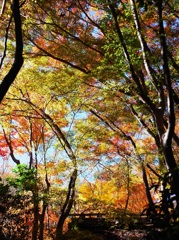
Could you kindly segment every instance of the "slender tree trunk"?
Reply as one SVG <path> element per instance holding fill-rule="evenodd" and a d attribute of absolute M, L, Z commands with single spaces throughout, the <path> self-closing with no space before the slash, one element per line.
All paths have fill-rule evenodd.
<path fill-rule="evenodd" d="M 39 240 L 43 240 L 44 238 L 43 239 L 44 229 L 44 222 L 46 210 L 48 205 L 45 203 L 43 203 L 42 212 L 40 216 L 40 220 L 39 233 Z"/>
<path fill-rule="evenodd" d="M 127 197 L 125 207 L 125 212 L 126 212 L 128 207 L 130 195 L 130 168 L 129 164 L 128 159 L 126 159 L 127 167 Z"/>
<path fill-rule="evenodd" d="M 57 225 L 56 234 L 56 240 L 61 240 L 61 236 L 63 235 L 63 227 L 64 223 L 70 212 L 74 201 L 75 189 L 75 184 L 77 177 L 77 169 L 75 169 L 71 176 L 68 188 L 68 192 L 65 203 L 64 204 L 61 211 L 61 215 Z"/>
<path fill-rule="evenodd" d="M 38 236 L 38 226 L 39 212 L 39 208 L 38 203 L 36 197 L 34 200 L 34 211 L 33 209 L 34 217 L 33 227 L 32 234 L 32 240 L 37 240 Z"/>
<path fill-rule="evenodd" d="M 150 191 L 150 189 L 147 177 L 146 170 L 143 162 L 141 165 L 143 176 L 144 186 L 145 184 L 146 195 L 148 200 L 149 206 L 152 206 L 153 205 L 153 201 Z"/>
<path fill-rule="evenodd" d="M 46 210 L 48 206 L 48 198 L 45 197 L 43 201 L 43 203 L 42 212 L 40 216 L 40 220 L 39 235 L 39 240 L 43 240 L 44 230 L 44 222 Z M 50 182 L 48 180 L 47 171 L 46 169 L 46 174 L 45 179 L 47 187 L 46 188 L 44 192 L 47 196 L 48 195 L 50 187 Z M 45 170 L 46 168 L 46 160 L 45 162 Z M 44 148 L 45 150 L 45 147 Z"/>
<path fill-rule="evenodd" d="M 179 171 L 178 167 L 176 163 L 176 161 L 173 154 L 173 150 L 171 145 L 166 145 L 168 144 L 164 145 L 163 144 L 163 149 L 165 157 L 169 170 L 169 171 L 171 175 L 171 186 L 172 194 L 173 192 L 176 196 L 177 204 L 179 209 Z"/>

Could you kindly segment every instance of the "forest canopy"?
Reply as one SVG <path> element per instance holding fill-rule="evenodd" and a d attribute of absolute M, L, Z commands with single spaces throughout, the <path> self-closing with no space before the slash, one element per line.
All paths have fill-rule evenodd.
<path fill-rule="evenodd" d="M 1 10 L 0 21 L 1 29 L 0 34 L 1 66 L 0 99 L 0 158 L 1 168 L 0 191 L 0 236 L 15 240 L 24 238 L 33 240 L 60 239 L 67 230 L 67 223 L 70 219 L 70 214 L 95 213 L 105 214 L 106 218 L 118 218 L 133 214 L 145 214 L 167 234 L 174 239 L 179 232 L 179 171 L 178 167 L 179 145 L 179 124 L 178 120 L 179 88 L 178 80 L 179 68 L 178 48 L 179 36 L 179 4 L 177 0 L 118 0 L 51 0 L 47 1 L 41 0 L 32 1 L 2 0 L 0 4 Z"/>

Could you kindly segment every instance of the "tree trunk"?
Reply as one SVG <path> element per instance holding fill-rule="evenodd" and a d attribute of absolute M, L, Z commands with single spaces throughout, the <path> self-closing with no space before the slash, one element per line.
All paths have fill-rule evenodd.
<path fill-rule="evenodd" d="M 150 189 L 148 181 L 145 167 L 143 163 L 141 165 L 143 177 L 144 185 L 145 185 L 146 195 L 148 200 L 149 206 L 152 206 L 153 204 L 153 200 L 151 196 Z"/>
<path fill-rule="evenodd" d="M 39 236 L 39 240 L 43 240 L 44 228 L 44 222 L 46 210 L 48 206 L 48 198 L 45 197 L 43 201 L 42 212 L 40 216 L 40 223 Z M 46 173 L 45 179 L 47 186 L 44 192 L 47 196 L 48 195 L 50 187 L 50 182 L 48 181 L 47 170 Z"/>
<path fill-rule="evenodd" d="M 169 145 L 166 143 L 163 144 L 163 149 L 166 161 L 169 171 L 171 175 L 171 187 L 172 193 L 176 195 L 177 205 L 179 205 L 179 171 L 178 167 L 176 163 L 176 161 L 173 154 L 173 150 L 171 144 Z"/>
<path fill-rule="evenodd" d="M 39 212 L 39 208 L 38 204 L 37 197 L 34 197 L 34 210 L 33 208 L 34 219 L 32 233 L 32 240 L 37 240 L 38 236 L 38 226 Z"/>
<path fill-rule="evenodd" d="M 75 189 L 75 184 L 77 177 L 77 169 L 75 169 L 71 176 L 68 188 L 68 192 L 65 203 L 64 204 L 61 211 L 61 215 L 57 225 L 56 232 L 56 240 L 61 240 L 61 236 L 63 235 L 63 227 L 64 223 L 70 212 L 74 201 Z"/>
<path fill-rule="evenodd" d="M 12 8 L 15 26 L 15 36 L 16 46 L 15 57 L 14 62 L 11 68 L 7 74 L 4 78 L 0 85 L 0 102 L 1 102 L 8 90 L 11 85 L 15 79 L 23 64 L 23 55 L 22 57 L 23 49 L 22 28 L 21 23 L 21 19 L 19 7 L 19 0 L 14 0 L 12 4 Z"/>
<path fill-rule="evenodd" d="M 130 192 L 130 168 L 129 163 L 127 158 L 126 160 L 128 173 L 127 171 L 127 197 L 125 207 L 125 212 L 127 212 L 128 204 L 129 204 Z"/>
<path fill-rule="evenodd" d="M 44 229 L 44 225 L 45 213 L 48 205 L 45 203 L 43 203 L 42 212 L 40 216 L 40 220 L 39 233 L 39 240 L 43 240 Z"/>

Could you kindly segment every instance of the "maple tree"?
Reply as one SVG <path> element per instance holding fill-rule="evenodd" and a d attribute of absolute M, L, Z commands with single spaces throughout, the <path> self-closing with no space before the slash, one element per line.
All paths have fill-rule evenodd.
<path fill-rule="evenodd" d="M 94 27 L 98 28 L 98 33 L 102 33 L 102 37 L 97 39 L 99 44 L 103 44 L 99 55 L 102 62 L 92 62 L 96 65 L 91 66 L 89 75 L 93 76 L 113 90 L 117 89 L 116 93 L 120 93 L 119 98 L 129 112 L 137 118 L 139 122 L 154 140 L 157 148 L 159 161 L 161 166 L 166 165 L 172 176 L 171 181 L 171 191 L 176 194 L 177 203 L 179 199 L 178 186 L 179 177 L 177 165 L 177 159 L 172 149 L 173 144 L 178 144 L 178 138 L 174 130 L 176 125 L 175 118 L 176 111 L 174 106 L 178 103 L 177 90 L 175 74 L 177 74 L 177 55 L 172 46 L 177 47 L 178 34 L 176 30 L 177 21 L 176 8 L 167 2 L 158 0 L 157 4 L 145 2 L 145 7 L 132 0 L 119 2 L 93 1 L 91 4 L 101 10 L 100 21 L 97 17 L 96 21 L 91 21 L 88 5 L 82 8 L 87 18 L 84 19 L 79 11 L 81 6 L 79 0 L 74 3 L 68 2 L 63 14 L 61 15 L 61 22 L 63 25 L 63 18 L 67 15 L 76 20 L 80 19 L 83 24 L 86 20 L 89 26 Z M 56 49 L 50 38 L 46 37 L 46 45 L 52 47 L 43 49 L 38 43 L 39 39 L 43 39 L 43 35 L 33 41 L 39 53 L 48 55 L 59 60 L 57 56 L 53 54 L 53 46 L 55 51 Z M 67 54 L 62 60 L 73 67 L 72 62 L 77 63 L 74 67 L 78 66 L 78 69 L 84 71 L 86 69 L 82 63 L 73 58 L 75 55 L 71 47 L 71 55 Z M 71 43 L 69 37 L 75 37 L 73 32 L 69 34 L 71 23 L 68 19 L 69 32 L 65 32 L 66 41 Z M 83 35 L 76 31 L 78 38 L 78 42 L 83 39 Z M 55 21 L 55 16 L 51 15 L 51 22 L 50 27 Z M 54 40 L 62 33 L 57 31 L 53 38 Z M 83 43 L 81 45 L 86 54 L 87 47 Z M 167 17 L 164 12 L 170 12 L 174 13 Z M 44 9 L 43 5 L 38 5 L 39 9 Z M 58 25 L 58 29 L 65 29 Z M 106 114 L 108 114 L 108 109 L 106 105 Z M 144 32 L 149 33 L 144 37 Z M 48 23 L 46 23 L 46 31 L 48 27 Z M 92 42 L 89 34 L 89 42 Z M 64 44 L 59 46 L 69 46 Z M 58 55 L 58 50 L 54 52 Z M 49 16 L 52 12 L 48 11 Z M 175 36 L 172 40 L 171 35 Z M 68 60 L 64 58 L 68 56 Z M 100 101 L 95 101 L 96 104 Z M 50 18 L 48 15 L 48 22 Z M 85 31 L 87 37 L 87 30 Z"/>
<path fill-rule="evenodd" d="M 146 196 L 149 206 L 155 210 L 154 190 L 162 185 L 153 181 L 159 179 L 163 184 L 163 188 L 161 209 L 162 213 L 177 215 L 179 203 L 178 136 L 178 84 L 177 80 L 178 72 L 178 4 L 174 1 L 159 0 L 155 1 L 129 0 L 115 1 L 101 0 L 49 1 L 39 0 L 25 3 L 21 9 L 23 33 L 25 47 L 26 67 L 21 72 L 18 79 L 25 80 L 25 90 L 18 86 L 3 103 L 8 112 L 7 117 L 9 125 L 2 121 L 3 133 L 1 140 L 5 147 L 1 151 L 4 156 L 9 152 L 14 162 L 19 163 L 12 153 L 16 151 L 22 152 L 23 144 L 14 136 L 18 134 L 21 139 L 26 135 L 32 137 L 25 150 L 30 153 L 31 143 L 42 146 L 42 122 L 46 133 L 52 131 L 50 135 L 46 135 L 47 139 L 53 135 L 55 140 L 61 142 L 61 146 L 57 143 L 59 149 L 66 152 L 74 168 L 69 183 L 67 198 L 74 200 L 74 181 L 77 177 L 77 167 L 81 169 L 78 173 L 79 177 L 83 177 L 88 169 L 93 174 L 97 168 L 99 177 L 92 186 L 97 189 L 101 186 L 106 190 L 101 194 L 92 192 L 94 199 L 107 205 L 109 199 L 105 201 L 106 192 L 111 191 L 109 195 L 113 195 L 116 183 L 116 191 L 124 192 L 112 203 L 134 211 L 145 205 L 131 204 L 134 199 L 139 199 L 137 189 L 141 188 L 142 196 Z M 66 201 L 57 230 L 57 239 L 59 238 L 58 229 L 62 232 L 62 226 L 72 207 L 74 201 Z M 165 201 L 165 199 L 176 200 L 176 207 L 172 209 Z M 17 102 L 22 109 L 18 110 L 16 106 L 8 107 L 8 101 Z M 84 198 L 86 189 L 90 186 L 81 185 L 82 192 L 79 198 Z M 33 134 L 27 133 L 27 125 L 35 128 Z M 13 124 L 18 131 L 9 133 L 9 130 Z M 19 113 L 25 114 L 23 120 L 19 119 Z M 29 121 L 29 116 L 33 116 L 34 120 Z M 136 181 L 135 174 L 139 177 L 140 181 Z M 167 207 L 163 211 L 162 208 L 165 203 Z M 108 179 L 111 172 L 112 180 Z M 69 124 L 69 118 L 74 120 Z M 3 109 L 2 116 L 6 114 Z M 31 75 L 27 75 L 27 69 Z M 30 141 L 35 138 L 36 142 Z"/>
<path fill-rule="evenodd" d="M 70 118 L 71 111 L 67 101 L 61 99 L 61 104 L 59 104 L 58 92 L 54 93 L 54 96 L 51 95 L 51 88 L 49 91 L 39 88 L 40 82 L 38 81 L 40 75 L 46 76 L 46 86 L 54 87 L 50 80 L 49 82 L 49 77 L 53 77 L 50 72 L 46 74 L 42 71 L 39 72 L 39 65 L 35 63 L 32 71 L 27 70 L 26 68 L 21 71 L 18 78 L 19 82 L 15 83 L 1 105 L 1 114 L 2 118 L 1 125 L 3 129 L 2 134 L 2 149 L 13 158 L 12 159 L 18 166 L 21 162 L 19 155 L 26 153 L 25 157 L 30 169 L 34 167 L 43 179 L 43 187 L 38 187 L 34 197 L 32 239 L 37 239 L 37 235 L 41 239 L 43 239 L 44 231 L 44 224 L 46 211 L 49 206 L 48 200 L 51 196 L 54 184 L 61 185 L 69 179 L 68 187 L 61 202 L 58 201 L 59 208 L 61 209 L 61 214 L 58 213 L 59 221 L 57 228 L 57 234 L 61 235 L 63 224 L 68 215 L 73 203 L 74 194 L 77 175 L 76 157 L 70 142 L 70 126 L 67 120 L 67 116 Z M 28 79 L 33 72 L 34 76 L 33 83 L 29 82 Z M 27 80 L 24 82 L 24 71 L 26 74 Z M 62 161 L 56 159 L 61 158 L 60 155 L 64 156 Z M 41 214 L 39 211 L 39 206 L 42 205 Z M 51 171 L 52 166 L 58 169 Z M 61 178 L 59 180 L 59 174 L 62 174 Z M 43 62 L 43 58 L 39 60 Z M 39 91 L 36 91 L 36 86 Z M 64 87 L 61 88 L 64 92 Z M 40 97 L 41 102 L 38 101 Z M 69 161 L 71 158 L 71 164 Z"/>
<path fill-rule="evenodd" d="M 165 5 L 165 11 L 175 11 L 170 4 L 165 3 L 159 1 L 157 5 L 151 4 L 148 6 L 155 16 L 151 15 L 140 7 L 137 8 L 137 4 L 133 1 L 117 3 L 107 3 L 99 1 L 99 5 L 103 13 L 95 22 L 99 29 L 103 29 L 104 34 L 102 38 L 107 40 L 103 48 L 105 51 L 105 68 L 97 63 L 98 75 L 99 81 L 104 75 L 103 71 L 106 69 L 113 71 L 115 78 L 112 82 L 118 82 L 121 73 L 125 80 L 120 80 L 121 84 L 119 84 L 118 91 L 128 96 L 128 101 L 135 116 L 139 119 L 146 129 L 154 138 L 159 149 L 163 151 L 164 157 L 169 168 L 173 172 L 176 167 L 176 162 L 173 156 L 171 145 L 172 134 L 177 142 L 177 138 L 174 132 L 174 100 L 177 104 L 177 96 L 172 88 L 171 81 L 169 64 L 165 33 L 170 29 L 176 36 L 173 42 L 174 45 L 178 35 L 172 27 L 172 24 L 177 24 L 176 21 L 177 16 L 172 15 L 170 19 L 164 19 L 168 23 L 167 27 L 163 25 L 163 4 Z M 74 17 L 80 18 L 80 13 L 72 14 L 76 10 L 77 11 L 81 6 L 78 1 L 73 4 L 70 2 L 67 3 L 67 9 L 64 7 L 64 13 L 61 17 L 65 16 L 66 11 Z M 150 115 L 154 122 L 154 126 L 150 125 L 148 120 L 144 120 L 144 116 L 140 117 L 139 111 L 142 107 L 146 112 L 146 119 L 150 119 Z M 176 71 L 175 57 L 170 55 L 169 59 L 172 59 L 173 67 L 172 71 Z M 144 39 L 143 32 L 145 28 L 149 33 L 146 39 Z M 160 64 L 161 68 L 153 69 L 152 64 Z M 150 57 L 154 49 L 156 50 L 156 58 Z M 89 12 L 89 8 L 83 9 L 88 17 Z M 155 37 L 157 42 L 152 45 L 151 40 Z M 156 134 L 152 133 L 155 126 L 158 133 Z M 36 7 L 40 9 L 44 9 L 39 3 Z M 156 49 L 162 48 L 162 55 Z M 94 73 L 96 67 L 89 69 Z M 159 71 L 164 80 L 162 80 L 157 71 Z M 102 80 L 106 82 L 111 80 L 109 78 Z M 169 118 L 166 117 L 166 110 L 167 108 Z M 130 33 L 133 38 L 127 39 Z M 38 48 L 38 38 L 35 46 Z M 121 56 L 121 60 L 118 62 L 118 56 Z M 98 1 L 94 1 L 94 8 Z M 94 26 L 92 21 L 88 24 Z M 48 47 L 45 54 L 48 55 Z M 99 19 L 101 25 L 97 24 Z M 166 97 L 168 100 L 168 106 L 166 102 Z M 108 25 L 103 26 L 107 21 Z M 42 40 L 44 36 L 39 36 Z M 43 49 L 39 49 L 43 54 Z M 175 177 L 178 173 L 173 173 Z M 125 29 L 128 26 L 133 27 Z M 107 77 L 111 75 L 108 72 Z M 140 22 L 139 15 L 142 19 Z M 107 26 L 111 27 L 110 31 Z M 51 43 L 49 38 L 48 44 Z M 150 111 L 146 111 L 149 107 Z M 92 19 L 88 18 L 89 22 Z M 52 13 L 48 11 L 49 15 Z M 171 33 L 168 34 L 170 38 Z M 105 16 L 105 10 L 107 14 Z M 85 21 L 87 19 L 81 19 Z M 119 24 L 119 18 L 121 25 Z M 137 96 L 135 96 L 137 90 Z M 107 6 L 110 8 L 105 8 Z M 53 16 L 52 23 L 53 26 Z"/>

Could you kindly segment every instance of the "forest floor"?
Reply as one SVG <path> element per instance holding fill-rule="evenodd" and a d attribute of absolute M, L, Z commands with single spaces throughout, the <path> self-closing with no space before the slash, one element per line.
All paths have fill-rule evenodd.
<path fill-rule="evenodd" d="M 174 228 L 171 232 L 167 229 L 164 231 L 161 229 L 154 227 L 153 228 L 139 229 L 117 229 L 109 230 L 99 229 L 81 230 L 77 229 L 75 230 L 71 230 L 65 234 L 64 235 L 63 239 L 59 239 L 62 240 L 179 240 L 179 231 L 177 231 Z"/>
<path fill-rule="evenodd" d="M 130 239 L 134 240 L 137 239 L 135 240 L 140 239 L 144 239 L 146 237 L 147 233 L 147 231 L 145 230 L 129 230 L 131 231 L 127 230 L 115 230 L 112 234 L 117 237 L 117 238 L 122 240 L 125 239 L 125 240 L 127 239 L 131 240 Z"/>
<path fill-rule="evenodd" d="M 146 239 L 148 232 L 149 231 L 143 230 L 121 230 L 117 229 L 119 230 L 109 231 L 104 231 L 104 232 L 100 234 L 103 238 L 105 240 L 141 240 Z"/>
<path fill-rule="evenodd" d="M 66 235 L 65 236 L 63 240 L 144 240 L 148 239 L 146 237 L 148 233 L 148 231 L 144 230 L 128 230 L 116 229 L 118 230 L 110 231 L 105 231 L 107 230 L 99 231 L 77 231 L 71 231 Z M 156 238 L 155 240 L 157 240 Z"/>

